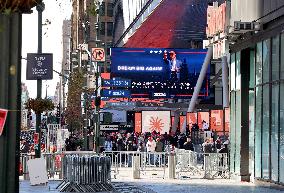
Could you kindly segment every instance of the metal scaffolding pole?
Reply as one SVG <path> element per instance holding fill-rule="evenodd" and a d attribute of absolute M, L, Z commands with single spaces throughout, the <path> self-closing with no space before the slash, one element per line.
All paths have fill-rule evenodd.
<path fill-rule="evenodd" d="M 222 78 L 223 94 L 223 108 L 229 107 L 229 98 L 228 81 L 228 66 L 227 57 L 225 56 L 223 57 L 222 58 Z"/>
<path fill-rule="evenodd" d="M 201 71 L 198 78 L 196 85 L 194 88 L 194 92 L 189 105 L 187 113 L 188 112 L 193 112 L 195 108 L 196 103 L 200 90 L 202 86 L 203 81 L 206 75 L 207 70 L 210 63 L 210 61 L 212 57 L 213 51 L 213 46 L 209 47 L 204 61 L 202 67 Z"/>
<path fill-rule="evenodd" d="M 187 112 L 193 112 L 195 108 L 196 103 L 200 90 L 202 86 L 203 81 L 206 75 L 207 70 L 210 63 L 210 61 L 212 57 L 213 52 L 213 48 L 211 45 L 208 49 L 207 53 L 202 66 L 201 71 L 198 78 L 196 85 L 194 88 L 194 92 L 189 105 Z M 185 119 L 182 126 L 183 130 L 185 130 L 186 126 L 186 121 Z"/>

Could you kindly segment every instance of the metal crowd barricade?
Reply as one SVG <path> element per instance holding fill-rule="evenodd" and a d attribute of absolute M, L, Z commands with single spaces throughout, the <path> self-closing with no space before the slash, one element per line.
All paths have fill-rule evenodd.
<path fill-rule="evenodd" d="M 60 192 L 96 192 L 109 191 L 113 191 L 114 189 L 111 184 L 111 177 L 110 173 L 111 165 L 111 158 L 107 156 L 91 155 L 65 155 L 63 159 L 63 182 L 57 187 Z"/>
<path fill-rule="evenodd" d="M 63 179 L 66 186 L 67 183 L 80 184 L 95 184 L 99 182 L 104 182 L 114 177 L 126 175 L 127 177 L 133 171 L 134 159 L 139 162 L 137 167 L 139 172 L 145 176 L 148 174 L 165 177 L 166 171 L 170 171 L 172 167 L 176 168 L 174 172 L 177 177 L 204 178 L 230 178 L 228 154 L 212 153 L 198 153 L 190 151 L 177 149 L 176 152 L 166 153 L 168 152 L 148 152 L 126 151 L 105 151 L 100 157 L 91 151 L 89 152 L 84 151 L 74 152 L 50 153 L 43 153 L 42 156 L 46 162 L 46 168 L 49 178 Z M 34 155 L 26 154 L 21 154 L 20 161 L 20 165 L 24 179 L 28 179 L 27 160 L 36 158 Z M 169 167 L 169 155 L 174 156 L 174 164 Z"/>
<path fill-rule="evenodd" d="M 165 175 L 165 171 L 167 167 L 168 154 L 165 152 L 149 152 L 127 151 L 104 151 L 103 153 L 111 158 L 111 165 L 112 169 L 111 170 L 115 177 L 121 173 L 121 171 L 126 171 L 130 172 L 131 166 L 132 168 L 134 156 L 138 156 L 140 161 L 139 168 L 139 169 L 142 173 L 142 174 L 146 175 L 146 172 L 151 171 L 161 171 L 164 179 Z"/>
<path fill-rule="evenodd" d="M 184 150 L 178 150 L 176 153 L 176 173 L 180 178 L 181 174 L 186 174 L 188 175 L 183 177 L 200 178 L 204 178 L 208 179 L 217 178 L 230 178 L 228 157 L 227 153 L 200 153 Z"/>

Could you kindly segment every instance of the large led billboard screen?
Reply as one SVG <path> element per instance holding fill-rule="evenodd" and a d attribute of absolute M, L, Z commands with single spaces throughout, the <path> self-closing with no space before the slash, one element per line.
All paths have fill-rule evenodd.
<path fill-rule="evenodd" d="M 190 98 L 192 95 L 207 52 L 205 49 L 182 49 L 160 48 L 111 48 L 111 77 L 118 77 L 132 80 L 131 81 L 131 97 L 167 98 Z M 203 82 L 199 97 L 205 98 L 209 96 L 209 78 L 210 70 L 208 69 L 206 77 Z"/>

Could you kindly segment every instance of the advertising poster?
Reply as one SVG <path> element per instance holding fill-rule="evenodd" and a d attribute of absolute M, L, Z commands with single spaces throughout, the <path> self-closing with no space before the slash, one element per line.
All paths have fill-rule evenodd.
<path fill-rule="evenodd" d="M 199 129 L 204 130 L 206 130 L 208 128 L 211 130 L 209 123 L 209 112 L 198 112 L 198 123 Z M 205 123 L 202 122 L 205 121 Z"/>
<path fill-rule="evenodd" d="M 135 115 L 135 132 L 140 133 L 141 133 L 142 130 L 141 125 L 142 114 L 138 112 L 136 112 Z"/>
<path fill-rule="evenodd" d="M 189 126 L 190 131 L 191 130 L 194 123 L 195 125 L 197 122 L 197 113 L 187 113 L 187 122 Z"/>
<path fill-rule="evenodd" d="M 223 110 L 211 110 L 210 124 L 212 132 L 213 131 L 223 131 Z"/>
<path fill-rule="evenodd" d="M 230 131 L 230 109 L 229 108 L 225 108 L 225 112 L 224 110 L 225 114 L 225 131 L 228 132 Z"/>
<path fill-rule="evenodd" d="M 183 124 L 186 119 L 186 116 L 180 116 L 180 121 L 179 119 L 180 127 L 180 132 L 182 133 L 186 133 L 186 130 L 183 130 Z"/>
<path fill-rule="evenodd" d="M 207 50 L 203 49 L 183 49 L 161 48 L 111 48 L 111 78 L 122 78 L 131 80 L 131 95 L 137 97 L 148 97 L 169 98 L 173 97 L 178 98 L 191 98 L 205 58 Z M 200 98 L 207 99 L 209 96 L 209 87 L 210 69 L 208 68 L 207 74 L 203 82 L 199 95 Z"/>
<path fill-rule="evenodd" d="M 143 133 L 147 132 L 151 132 L 156 131 L 157 133 L 164 134 L 165 132 L 169 133 L 170 125 L 170 111 L 142 111 L 142 131 Z"/>

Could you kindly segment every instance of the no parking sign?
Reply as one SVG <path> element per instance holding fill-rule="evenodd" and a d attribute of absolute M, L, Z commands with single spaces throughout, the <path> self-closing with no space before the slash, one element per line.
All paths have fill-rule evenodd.
<path fill-rule="evenodd" d="M 104 48 L 92 48 L 92 61 L 103 62 L 105 61 L 105 52 Z"/>

